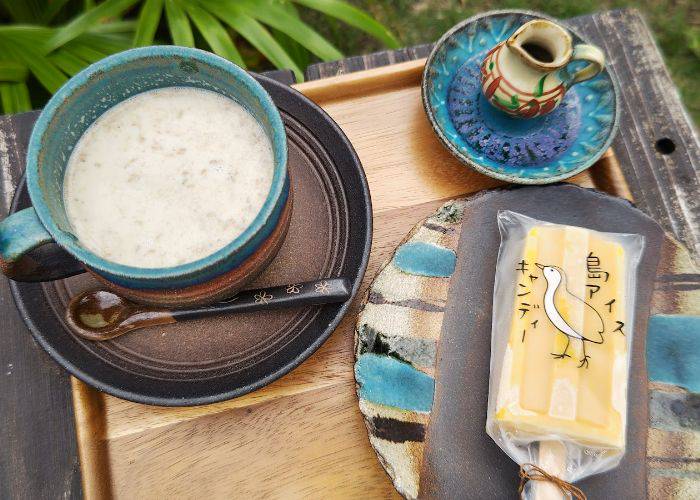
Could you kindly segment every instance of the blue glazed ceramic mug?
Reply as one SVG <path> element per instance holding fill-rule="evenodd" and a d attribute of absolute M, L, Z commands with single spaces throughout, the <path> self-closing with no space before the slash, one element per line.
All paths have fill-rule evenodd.
<path fill-rule="evenodd" d="M 106 285 L 132 299 L 145 303 L 178 307 L 211 302 L 232 294 L 257 275 L 272 259 L 284 240 L 291 216 L 291 194 L 287 163 L 287 141 L 282 119 L 270 96 L 254 78 L 233 63 L 205 51 L 173 46 L 156 46 L 129 50 L 106 58 L 90 66 L 72 78 L 51 98 L 36 122 L 28 147 L 26 176 L 32 207 L 15 213 L 0 223 L 0 267 L 12 279 L 22 280 L 36 264 L 29 254 L 33 249 L 53 241 L 75 258 Z M 271 141 L 274 157 L 274 171 L 272 185 L 262 208 L 248 228 L 224 247 L 207 257 L 177 266 L 160 268 L 144 268 L 118 264 L 104 259 L 84 247 L 73 233 L 65 209 L 63 197 L 63 179 L 71 152 L 86 129 L 104 112 L 129 97 L 148 90 L 174 86 L 190 86 L 217 92 L 236 101 L 255 117 Z"/>

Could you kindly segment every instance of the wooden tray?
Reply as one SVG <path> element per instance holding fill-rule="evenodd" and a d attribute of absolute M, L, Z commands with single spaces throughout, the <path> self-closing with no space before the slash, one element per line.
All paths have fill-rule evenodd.
<path fill-rule="evenodd" d="M 338 497 L 389 497 L 397 495 L 371 447 L 357 404 L 353 374 L 353 334 L 358 306 L 357 301 L 333 335 L 317 353 L 291 373 L 267 387 L 234 400 L 202 407 L 182 408 L 162 408 L 140 405 L 102 394 L 73 378 L 72 385 L 78 442 L 85 498 L 240 497 L 251 496 L 328 497 L 329 492 Z M 419 86 L 424 59 L 296 85 L 297 89 L 322 106 L 339 124 L 355 147 L 368 177 L 374 212 L 374 236 L 372 252 L 361 295 L 376 272 L 407 232 L 447 200 L 502 184 L 472 171 L 453 158 L 436 139 L 422 108 Z M 632 199 L 614 155 L 610 150 L 594 167 L 569 181 Z"/>

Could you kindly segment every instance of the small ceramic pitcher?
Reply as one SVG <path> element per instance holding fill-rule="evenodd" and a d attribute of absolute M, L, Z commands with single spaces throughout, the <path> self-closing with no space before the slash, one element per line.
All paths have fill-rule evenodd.
<path fill-rule="evenodd" d="M 561 103 L 567 89 L 575 84 L 592 78 L 602 71 L 605 61 L 604 53 L 598 47 L 582 44 L 573 46 L 571 35 L 562 27 L 548 20 L 538 19 L 525 23 L 506 40 L 498 44 L 488 53 L 481 66 L 482 88 L 486 97 L 492 105 L 512 116 L 523 118 L 531 118 L 549 113 Z M 589 64 L 571 73 L 568 66 L 575 61 L 585 61 Z"/>

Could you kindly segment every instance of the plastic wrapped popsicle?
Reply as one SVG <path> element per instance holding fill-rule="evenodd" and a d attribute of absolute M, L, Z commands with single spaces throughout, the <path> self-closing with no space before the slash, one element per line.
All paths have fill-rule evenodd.
<path fill-rule="evenodd" d="M 622 329 L 613 333 L 617 317 L 624 312 L 624 251 L 618 243 L 608 241 L 585 229 L 576 227 L 537 226 L 529 230 L 522 259 L 535 263 L 534 279 L 516 291 L 516 308 L 532 307 L 531 311 L 517 310 L 513 317 L 497 403 L 496 421 L 514 434 L 540 435 L 561 434 L 584 444 L 623 449 L 626 407 L 627 361 L 627 343 Z M 588 286 L 587 271 L 591 261 L 605 263 L 607 281 L 601 279 L 600 290 L 591 295 L 595 288 Z M 531 296 L 539 300 L 524 300 Z"/>
<path fill-rule="evenodd" d="M 496 442 L 519 463 L 531 463 L 568 482 L 616 466 L 624 452 L 627 402 L 628 356 L 631 327 L 627 312 L 633 310 L 633 276 L 641 249 L 642 236 L 598 232 L 578 227 L 542 223 L 508 212 L 510 218 L 522 218 L 526 226 L 520 228 L 519 248 L 499 253 L 498 280 L 510 273 L 512 283 L 497 285 L 493 300 L 502 294 L 504 307 L 494 302 L 494 328 L 492 334 L 491 382 L 487 429 Z M 557 497 L 551 494 L 541 495 L 548 488 L 540 487 L 536 498 Z"/>

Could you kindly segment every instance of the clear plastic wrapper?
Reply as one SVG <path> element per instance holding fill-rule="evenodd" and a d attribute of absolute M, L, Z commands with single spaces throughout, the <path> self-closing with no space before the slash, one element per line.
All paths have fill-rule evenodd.
<path fill-rule="evenodd" d="M 611 469 L 618 465 L 625 451 L 628 383 L 637 269 L 644 246 L 644 237 L 636 234 L 604 233 L 578 227 L 553 224 L 508 211 L 500 211 L 497 216 L 501 238 L 494 286 L 489 395 L 486 430 L 503 451 L 521 466 L 531 464 L 568 483 Z M 525 499 L 561 498 L 565 496 L 559 487 L 548 481 L 528 481 L 523 492 Z"/>

